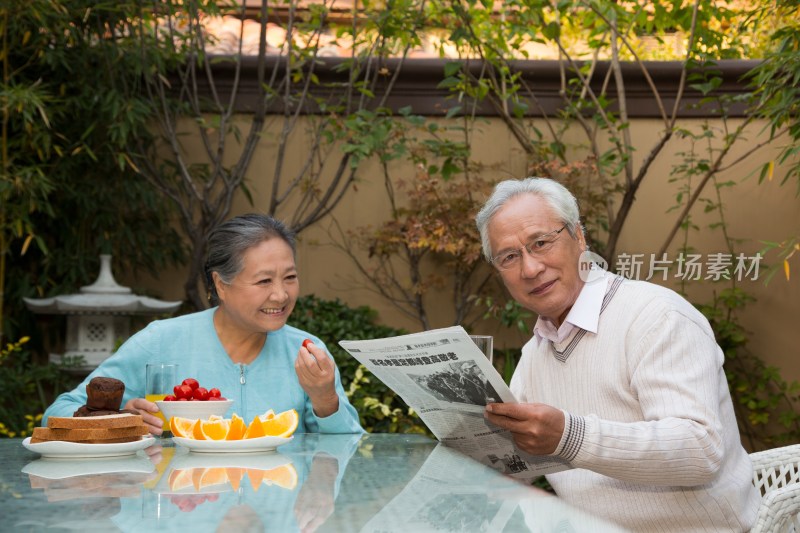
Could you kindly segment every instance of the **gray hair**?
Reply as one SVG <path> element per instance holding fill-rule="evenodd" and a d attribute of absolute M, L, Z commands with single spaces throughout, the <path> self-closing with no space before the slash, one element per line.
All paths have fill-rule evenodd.
<path fill-rule="evenodd" d="M 577 237 L 575 228 L 580 222 L 580 214 L 577 201 L 573 194 L 565 187 L 556 181 L 548 178 L 530 177 L 522 180 L 508 180 L 500 182 L 496 185 L 492 194 L 476 216 L 476 224 L 480 234 L 483 253 L 487 260 L 491 260 L 492 252 L 488 234 L 488 226 L 492 218 L 509 200 L 524 194 L 534 194 L 543 199 L 555 212 L 563 224 L 567 225 L 568 231 L 572 237 Z"/>
<path fill-rule="evenodd" d="M 286 227 L 283 223 L 269 216 L 251 213 L 235 217 L 219 225 L 210 232 L 207 248 L 207 259 L 205 265 L 205 274 L 209 300 L 213 306 L 219 304 L 219 298 L 213 280 L 212 272 L 217 272 L 223 282 L 228 284 L 244 269 L 243 256 L 246 251 L 262 242 L 276 237 L 281 239 L 289 245 L 294 256 L 296 252 L 296 240 L 294 232 Z"/>

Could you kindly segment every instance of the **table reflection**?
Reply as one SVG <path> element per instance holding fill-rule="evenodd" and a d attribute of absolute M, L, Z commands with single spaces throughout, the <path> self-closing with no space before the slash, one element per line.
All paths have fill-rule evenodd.
<path fill-rule="evenodd" d="M 14 502 L 0 499 L 0 510 L 11 529 L 34 530 L 173 531 L 177 532 L 234 531 L 326 532 L 487 531 L 621 531 L 570 507 L 551 495 L 522 484 L 425 437 L 416 435 L 337 435 L 297 434 L 292 442 L 271 453 L 219 454 L 195 453 L 173 445 L 167 439 L 133 456 L 99 459 L 46 459 L 14 448 L 10 462 L 19 457 L 14 470 L 18 485 L 5 484 L 18 494 Z M 0 442 L 0 454 L 8 450 L 11 443 Z M 3 476 L 8 470 L 8 460 L 0 469 Z"/>
<path fill-rule="evenodd" d="M 525 485 L 442 444 L 434 444 L 429 448 L 393 449 L 383 443 L 370 449 L 368 435 L 348 467 L 334 515 L 323 527 L 321 531 L 359 531 L 364 533 L 417 532 L 514 532 L 519 531 L 612 533 L 624 530 L 569 506 L 545 491 Z M 351 518 L 360 514 L 349 512 L 349 508 L 364 508 L 364 494 L 373 490 L 378 494 L 365 522 L 354 527 Z M 346 487 L 352 482 L 368 487 L 368 491 L 349 491 Z M 395 470 L 391 467 L 393 458 L 404 457 L 408 462 Z M 360 456 L 366 447 L 368 454 Z"/>
<path fill-rule="evenodd" d="M 114 527 L 111 518 L 120 513 L 120 498 L 138 498 L 144 484 L 157 476 L 154 464 L 145 454 L 128 456 L 77 460 L 42 458 L 26 464 L 21 471 L 26 475 L 31 489 L 37 494 L 41 494 L 50 505 L 42 508 L 14 525 L 21 530 L 29 528 L 35 530 L 53 527 L 76 530 L 90 527 Z M 61 511 L 51 515 L 43 511 L 50 508 Z M 64 512 L 67 508 L 79 512 Z"/>

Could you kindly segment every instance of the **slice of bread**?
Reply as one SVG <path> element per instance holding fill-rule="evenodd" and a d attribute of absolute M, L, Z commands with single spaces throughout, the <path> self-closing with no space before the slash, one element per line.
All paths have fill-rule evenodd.
<path fill-rule="evenodd" d="M 34 428 L 33 434 L 30 442 L 34 444 L 43 442 L 60 441 L 89 444 L 130 442 L 138 440 L 149 433 L 148 427 L 144 423 L 141 415 L 125 413 L 99 416 L 83 417 L 48 417 L 47 427 Z"/>
<path fill-rule="evenodd" d="M 71 429 L 57 429 L 40 427 L 34 428 L 33 432 L 32 439 L 46 440 L 50 441 L 55 440 L 60 440 L 74 442 L 80 442 L 94 440 L 105 440 L 113 438 L 122 438 L 146 435 L 149 430 L 143 425 L 120 428 Z"/>
<path fill-rule="evenodd" d="M 132 436 L 119 438 L 99 439 L 95 439 L 80 441 L 76 443 L 83 444 L 100 444 L 123 443 L 131 442 L 141 440 L 142 436 L 136 435 L 138 436 Z M 67 442 L 74 442 L 63 439 L 50 440 L 31 437 L 30 443 L 33 444 L 58 441 Z"/>
<path fill-rule="evenodd" d="M 109 429 L 130 427 L 143 425 L 143 421 L 141 415 L 124 413 L 119 414 L 85 417 L 48 417 L 47 427 L 53 429 Z"/>

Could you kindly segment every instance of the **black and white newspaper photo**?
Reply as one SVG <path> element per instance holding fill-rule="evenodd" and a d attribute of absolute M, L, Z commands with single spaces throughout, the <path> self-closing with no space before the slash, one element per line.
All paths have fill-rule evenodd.
<path fill-rule="evenodd" d="M 527 455 L 515 448 L 510 432 L 491 425 L 485 421 L 483 414 L 487 403 L 516 402 L 509 388 L 484 354 L 472 341 L 466 331 L 459 326 L 382 339 L 360 340 L 341 340 L 339 345 L 400 396 L 419 416 L 439 441 L 495 469 L 519 479 L 529 480 L 544 474 L 560 471 L 570 467 L 558 458 Z"/>

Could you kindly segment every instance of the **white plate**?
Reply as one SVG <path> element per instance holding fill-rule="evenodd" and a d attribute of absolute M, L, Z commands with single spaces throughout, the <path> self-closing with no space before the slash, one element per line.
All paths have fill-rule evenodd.
<path fill-rule="evenodd" d="M 284 438 L 278 437 L 265 436 L 265 437 L 227 441 L 223 440 L 218 441 L 189 439 L 180 437 L 173 437 L 173 441 L 177 444 L 187 448 L 192 452 L 203 453 L 247 453 L 269 451 L 273 451 L 279 446 L 287 443 L 291 441 L 293 437 Z"/>
<path fill-rule="evenodd" d="M 146 436 L 140 440 L 122 443 L 90 444 L 61 441 L 52 441 L 30 444 L 31 437 L 26 438 L 22 443 L 25 448 L 46 457 L 83 458 L 120 456 L 133 454 L 154 444 L 156 439 L 151 436 Z"/>

